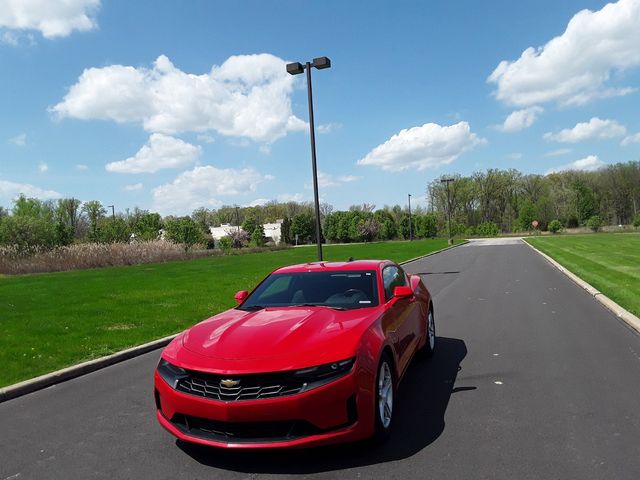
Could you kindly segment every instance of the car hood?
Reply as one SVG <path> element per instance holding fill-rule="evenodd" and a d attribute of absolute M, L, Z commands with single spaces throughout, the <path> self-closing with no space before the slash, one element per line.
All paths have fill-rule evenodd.
<path fill-rule="evenodd" d="M 233 360 L 253 360 L 280 357 L 296 358 L 307 365 L 312 358 L 315 364 L 337 360 L 342 354 L 345 358 L 354 354 L 355 348 L 363 332 L 378 315 L 377 308 L 369 308 L 341 311 L 323 307 L 286 307 L 282 308 L 267 308 L 254 312 L 232 309 L 202 322 L 189 329 L 182 338 L 182 345 L 190 352 L 210 358 Z"/>

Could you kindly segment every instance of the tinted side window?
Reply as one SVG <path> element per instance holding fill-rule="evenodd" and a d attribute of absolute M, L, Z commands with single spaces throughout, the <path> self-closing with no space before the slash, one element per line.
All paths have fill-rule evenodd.
<path fill-rule="evenodd" d="M 392 298 L 394 289 L 397 286 L 401 286 L 406 285 L 405 275 L 400 268 L 394 265 L 384 267 L 383 273 L 382 271 L 384 289 L 385 291 L 385 301 L 388 301 Z"/>

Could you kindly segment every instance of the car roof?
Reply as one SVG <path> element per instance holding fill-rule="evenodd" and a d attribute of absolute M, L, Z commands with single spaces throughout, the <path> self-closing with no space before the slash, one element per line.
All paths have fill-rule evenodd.
<path fill-rule="evenodd" d="M 335 271 L 348 271 L 371 270 L 377 270 L 380 266 L 389 263 L 393 263 L 388 260 L 352 260 L 354 261 L 338 262 L 312 262 L 282 267 L 274 271 L 273 273 L 285 273 L 308 272 Z"/>

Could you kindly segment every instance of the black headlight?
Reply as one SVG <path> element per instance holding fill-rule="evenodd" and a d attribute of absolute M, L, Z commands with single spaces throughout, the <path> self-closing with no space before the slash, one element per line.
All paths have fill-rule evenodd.
<path fill-rule="evenodd" d="M 346 375 L 351 372 L 355 363 L 355 357 L 349 359 L 298 370 L 294 372 L 293 377 L 304 382 L 304 385 L 300 393 L 324 385 L 341 377 Z"/>
<path fill-rule="evenodd" d="M 187 372 L 183 369 L 174 365 L 163 359 L 160 359 L 157 369 L 159 374 L 171 387 L 175 389 L 179 381 L 180 380 L 189 376 Z"/>

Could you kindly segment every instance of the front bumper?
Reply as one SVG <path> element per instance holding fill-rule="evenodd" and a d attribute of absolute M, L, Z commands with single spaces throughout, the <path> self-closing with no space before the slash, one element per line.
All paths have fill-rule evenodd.
<path fill-rule="evenodd" d="M 357 367 L 351 373 L 328 384 L 300 394 L 267 399 L 226 402 L 204 398 L 174 390 L 155 372 L 155 392 L 158 422 L 170 433 L 182 440 L 205 445 L 233 449 L 258 449 L 317 446 L 359 440 L 373 434 L 374 400 L 372 391 L 373 379 L 367 379 L 368 375 L 358 372 Z"/>

